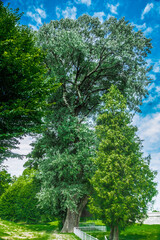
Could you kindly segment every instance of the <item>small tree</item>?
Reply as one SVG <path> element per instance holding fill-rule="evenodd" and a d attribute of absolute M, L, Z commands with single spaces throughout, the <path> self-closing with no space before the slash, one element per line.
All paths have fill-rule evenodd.
<path fill-rule="evenodd" d="M 96 131 L 97 135 L 100 140 L 99 148 L 97 152 L 97 156 L 93 160 L 97 167 L 95 174 L 91 180 L 95 193 L 91 198 L 90 205 L 91 211 L 97 213 L 99 217 L 101 217 L 106 224 L 111 227 L 110 240 L 119 240 L 119 227 L 125 227 L 129 224 L 142 220 L 146 214 L 148 209 L 147 205 L 157 193 L 156 188 L 156 184 L 154 180 L 156 172 L 149 169 L 150 157 L 144 158 L 141 150 L 142 146 L 141 141 L 136 134 L 137 128 L 131 125 L 132 117 L 127 109 L 126 100 L 115 86 L 112 86 L 107 94 L 103 98 L 105 102 L 104 112 L 98 117 Z"/>
<path fill-rule="evenodd" d="M 41 210 L 37 208 L 38 202 L 36 198 L 36 193 L 39 191 L 40 187 L 40 182 L 35 179 L 35 170 L 31 169 L 33 170 L 26 169 L 20 177 L 11 185 L 9 187 L 2 195 L 0 198 L 0 217 L 3 219 L 15 221 L 23 221 L 32 222 L 39 221 L 41 218 L 42 214 Z"/>

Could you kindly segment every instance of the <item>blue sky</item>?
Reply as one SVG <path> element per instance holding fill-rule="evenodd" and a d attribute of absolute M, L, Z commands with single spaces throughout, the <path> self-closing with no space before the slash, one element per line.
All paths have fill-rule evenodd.
<path fill-rule="evenodd" d="M 151 84 L 148 86 L 149 96 L 143 100 L 143 105 L 141 106 L 142 114 L 137 114 L 134 118 L 134 123 L 138 126 L 139 130 L 138 134 L 143 141 L 145 155 L 150 154 L 152 158 L 151 163 L 151 168 L 159 171 L 158 172 L 157 181 L 160 183 L 160 0 L 135 0 L 137 1 L 129 0 L 121 0 L 117 1 L 113 0 L 72 0 L 68 1 L 56 0 L 9 0 L 3 1 L 5 5 L 10 2 L 10 6 L 14 9 L 18 7 L 24 14 L 21 20 L 21 24 L 28 25 L 37 31 L 43 23 L 48 23 L 52 20 L 58 20 L 62 18 L 70 18 L 75 19 L 85 13 L 99 18 L 102 23 L 106 18 L 107 20 L 110 16 L 114 16 L 118 19 L 125 16 L 125 19 L 135 26 L 135 31 L 142 30 L 145 36 L 152 39 L 152 43 L 153 47 L 152 52 L 147 59 L 148 66 L 153 66 L 153 70 L 149 73 L 153 80 Z M 23 162 L 17 159 L 17 164 L 15 164 L 15 160 L 10 160 L 5 164 L 9 166 L 8 170 L 13 174 L 19 175 L 22 171 Z M 21 144 L 21 152 L 26 153 L 30 148 L 28 144 L 30 141 L 29 137 L 24 139 Z M 156 197 L 155 209 L 160 210 L 160 194 Z M 160 193 L 160 186 L 160 185 L 157 186 Z"/>

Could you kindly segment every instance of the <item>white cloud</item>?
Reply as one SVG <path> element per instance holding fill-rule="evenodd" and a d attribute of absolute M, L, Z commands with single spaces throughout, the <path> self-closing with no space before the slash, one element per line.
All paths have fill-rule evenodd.
<path fill-rule="evenodd" d="M 147 35 L 153 31 L 154 30 L 150 27 L 148 27 L 144 32 L 145 35 Z"/>
<path fill-rule="evenodd" d="M 115 5 L 109 4 L 108 2 L 107 7 L 109 8 L 111 13 L 114 14 L 118 14 L 117 9 L 119 5 L 119 3 L 118 3 Z"/>
<path fill-rule="evenodd" d="M 56 13 L 58 20 L 60 18 L 61 14 L 61 7 L 60 9 L 57 5 L 56 7 Z"/>
<path fill-rule="evenodd" d="M 150 74 L 148 75 L 152 80 L 156 80 L 156 76 L 154 74 Z"/>
<path fill-rule="evenodd" d="M 145 98 L 145 100 L 143 100 L 143 103 L 150 103 L 156 100 L 157 96 L 152 96 L 150 93 L 149 97 Z"/>
<path fill-rule="evenodd" d="M 37 30 L 37 26 L 38 27 L 42 25 L 42 19 L 45 19 L 47 17 L 46 13 L 44 9 L 42 9 L 43 6 L 41 4 L 41 8 L 39 8 L 34 9 L 34 13 L 33 11 L 29 11 L 25 14 L 29 17 L 31 17 L 32 21 L 35 21 L 36 22 L 36 26 L 31 24 L 28 25 L 34 28 L 33 29 Z"/>
<path fill-rule="evenodd" d="M 145 151 L 153 151 L 158 149 L 159 147 L 160 149 L 160 114 L 158 111 L 157 113 L 149 114 L 144 117 L 139 115 L 136 115 L 134 118 L 134 124 L 136 124 L 137 125 L 139 130 L 138 133 L 138 134 L 142 140 L 144 140 L 143 144 L 145 149 Z"/>
<path fill-rule="evenodd" d="M 160 94 L 160 86 L 156 86 L 156 92 Z"/>
<path fill-rule="evenodd" d="M 88 6 L 92 5 L 91 4 L 91 0 L 75 0 L 75 3 L 80 4 L 86 4 Z"/>
<path fill-rule="evenodd" d="M 40 18 L 39 14 L 35 14 L 30 11 L 29 10 L 26 14 L 27 16 L 32 18 L 32 20 L 33 20 L 38 24 L 36 25 L 41 25 L 42 24 L 41 17 Z"/>
<path fill-rule="evenodd" d="M 151 166 L 150 164 L 151 169 L 159 171 L 158 172 L 158 174 L 155 180 L 155 181 L 160 183 L 160 113 L 158 111 L 157 113 L 151 114 L 149 114 L 144 117 L 139 114 L 136 114 L 133 120 L 133 124 L 137 126 L 138 126 L 139 132 L 138 130 L 138 134 L 141 140 L 145 140 L 142 142 L 144 149 L 143 147 L 143 151 L 145 154 L 146 157 L 149 154 L 151 154 Z M 157 197 L 155 197 L 156 200 L 154 206 L 155 209 L 160 210 L 160 204 L 159 206 L 160 196 L 160 184 L 158 186 L 159 193 Z M 157 107 L 158 109 L 158 104 Z"/>
<path fill-rule="evenodd" d="M 65 10 L 63 10 L 57 6 L 56 8 L 56 12 L 57 18 L 60 18 L 60 16 L 64 16 L 62 17 L 67 18 L 76 19 L 77 12 L 77 8 L 73 6 L 72 8 L 68 7 L 67 6 Z"/>
<path fill-rule="evenodd" d="M 93 16 L 94 17 L 98 17 L 101 23 L 104 21 L 103 18 L 105 16 L 106 16 L 104 12 L 95 12 Z"/>
<path fill-rule="evenodd" d="M 138 30 L 142 30 L 146 29 L 146 23 L 145 23 L 142 25 L 134 24 L 133 22 L 133 24 Z"/>
<path fill-rule="evenodd" d="M 149 11 L 150 13 L 150 11 L 154 6 L 154 4 L 152 3 L 149 4 L 149 2 L 144 9 L 141 15 L 141 19 L 143 20 L 144 19 L 144 15 L 148 13 Z"/>
<path fill-rule="evenodd" d="M 46 14 L 45 10 L 38 8 L 34 10 L 39 13 L 39 14 L 42 18 L 46 18 Z"/>
<path fill-rule="evenodd" d="M 109 14 L 107 16 L 107 20 L 111 17 L 115 17 L 113 15 Z"/>
<path fill-rule="evenodd" d="M 153 72 L 158 73 L 159 72 L 160 74 L 160 60 L 154 64 L 153 68 Z"/>
<path fill-rule="evenodd" d="M 150 91 L 155 88 L 155 83 L 152 83 L 147 86 L 147 90 Z M 150 95 L 149 94 L 149 96 L 150 96 Z"/>
<path fill-rule="evenodd" d="M 147 58 L 149 59 L 146 60 L 147 66 L 148 67 L 150 67 L 152 63 L 152 59 Z"/>

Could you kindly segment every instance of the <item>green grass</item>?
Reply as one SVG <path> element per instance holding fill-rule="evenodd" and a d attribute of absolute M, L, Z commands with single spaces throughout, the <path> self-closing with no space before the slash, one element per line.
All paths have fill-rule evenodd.
<path fill-rule="evenodd" d="M 123 231 L 121 231 L 120 236 L 120 240 L 160 240 L 160 225 L 145 225 L 135 224 L 135 225 L 128 227 Z M 93 231 L 95 232 L 89 232 L 89 234 L 99 239 L 100 240 L 104 240 L 104 238 L 105 234 L 108 238 L 109 234 L 109 231 L 105 232 Z"/>
<path fill-rule="evenodd" d="M 40 240 L 49 240 L 53 239 L 60 240 L 58 239 L 67 240 L 77 240 L 78 238 L 73 234 L 60 234 L 59 232 L 58 225 L 58 221 L 51 222 L 46 224 L 34 224 L 16 223 L 8 221 L 0 220 L 0 240 L 4 239 L 11 240 L 29 239 Z"/>
<path fill-rule="evenodd" d="M 53 239 L 58 240 L 62 239 L 63 240 L 75 240 L 79 239 L 73 234 L 60 234 L 58 227 L 58 221 L 51 222 L 46 224 L 34 224 L 16 223 L 12 223 L 14 222 L 0 220 L 0 240 L 5 240 L 3 239 L 12 240 L 28 239 L 41 240 L 49 240 Z M 160 225 L 140 225 L 136 224 L 132 226 L 125 229 L 125 231 L 121 231 L 120 236 L 120 240 L 160 240 Z M 104 236 L 109 236 L 109 231 L 105 232 L 96 231 L 92 232 L 89 232 L 89 234 L 99 239 L 100 240 L 104 240 Z M 98 225 L 103 225 L 103 223 L 99 220 L 93 221 L 91 220 L 84 223 L 84 222 L 79 225 L 84 226 L 85 226 L 93 224 Z"/>

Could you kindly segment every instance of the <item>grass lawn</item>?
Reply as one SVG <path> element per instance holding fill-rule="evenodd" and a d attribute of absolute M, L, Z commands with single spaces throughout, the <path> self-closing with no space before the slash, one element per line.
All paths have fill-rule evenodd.
<path fill-rule="evenodd" d="M 53 240 L 51 239 L 60 240 L 76 240 L 80 239 L 78 238 L 73 234 L 60 234 L 58 228 L 58 221 L 51 222 L 46 224 L 31 224 L 19 223 L 15 223 L 8 221 L 0 220 L 0 240 L 20 240 L 24 239 L 45 240 Z M 121 231 L 120 238 L 120 240 L 160 240 L 160 225 L 140 225 L 136 224 L 134 225 L 125 229 L 125 231 Z M 89 232 L 89 234 L 99 239 L 100 240 L 104 240 L 104 236 L 109 236 L 109 231 L 105 232 L 96 231 L 94 232 Z M 97 220 L 98 221 L 89 221 L 80 224 L 81 226 L 93 224 L 99 225 L 103 225 L 101 221 Z"/>
<path fill-rule="evenodd" d="M 128 227 L 123 231 L 121 231 L 120 236 L 120 240 L 160 240 L 160 225 L 143 225 L 135 224 L 135 225 Z M 100 240 L 104 240 L 104 239 L 105 234 L 108 238 L 109 234 L 109 231 L 105 232 L 97 232 L 99 231 L 90 233 L 89 234 L 99 239 Z"/>
<path fill-rule="evenodd" d="M 8 221 L 0 220 L 0 240 L 4 239 L 7 240 L 33 239 L 36 240 L 49 240 L 53 239 L 58 240 L 75 240 L 80 239 L 73 234 L 60 234 L 58 230 L 58 221 L 53 222 L 46 224 L 31 224 L 19 223 L 15 223 Z"/>

